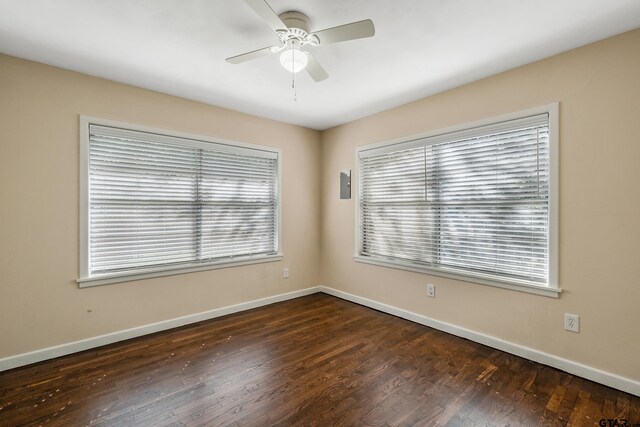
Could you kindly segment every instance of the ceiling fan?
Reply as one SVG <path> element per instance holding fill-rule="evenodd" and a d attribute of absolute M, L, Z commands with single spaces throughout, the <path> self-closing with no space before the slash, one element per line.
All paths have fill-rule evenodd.
<path fill-rule="evenodd" d="M 280 53 L 280 61 L 283 67 L 290 72 L 296 73 L 305 69 L 313 80 L 317 82 L 324 80 L 330 76 L 317 61 L 310 52 L 301 50 L 303 46 L 309 45 L 314 46 L 363 38 L 372 37 L 375 33 L 374 23 L 369 19 L 342 25 L 318 31 L 313 33 L 309 33 L 309 18 L 303 13 L 296 11 L 288 11 L 277 15 L 265 0 L 244 0 L 275 32 L 281 45 L 267 47 L 235 56 L 225 59 L 232 64 L 237 64 L 270 54 Z"/>

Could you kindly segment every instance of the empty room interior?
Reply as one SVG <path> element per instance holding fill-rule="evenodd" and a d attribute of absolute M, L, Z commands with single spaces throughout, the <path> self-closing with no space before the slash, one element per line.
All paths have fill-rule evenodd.
<path fill-rule="evenodd" d="M 138 426 L 398 425 L 461 426 L 640 426 L 640 111 L 640 4 L 637 0 L 489 1 L 149 0 L 0 0 L 0 426 Z"/>

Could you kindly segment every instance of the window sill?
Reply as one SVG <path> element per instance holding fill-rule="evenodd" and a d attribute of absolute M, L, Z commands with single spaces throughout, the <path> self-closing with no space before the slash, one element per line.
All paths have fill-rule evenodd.
<path fill-rule="evenodd" d="M 195 264 L 187 266 L 165 268 L 161 269 L 155 269 L 143 270 L 133 273 L 111 274 L 77 279 L 78 287 L 83 288 L 97 286 L 116 283 L 126 282 L 158 277 L 174 275 L 208 270 L 234 267 L 255 264 L 273 262 L 282 260 L 283 257 L 281 253 L 274 255 L 269 255 L 257 258 L 250 258 L 240 259 L 236 261 L 228 261 L 214 262 L 203 264 Z"/>
<path fill-rule="evenodd" d="M 398 269 L 421 273 L 463 281 L 523 292 L 554 298 L 558 298 L 562 290 L 559 288 L 535 285 L 526 283 L 519 283 L 515 281 L 504 281 L 488 278 L 472 277 L 440 270 L 436 269 L 430 269 L 426 267 L 421 267 L 407 263 L 377 259 L 356 255 L 353 259 L 357 262 Z"/>

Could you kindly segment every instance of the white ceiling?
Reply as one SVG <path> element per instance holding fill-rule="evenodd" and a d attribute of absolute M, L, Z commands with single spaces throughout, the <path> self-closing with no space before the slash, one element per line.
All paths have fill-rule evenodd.
<path fill-rule="evenodd" d="M 376 35 L 372 38 L 308 48 L 330 74 L 330 79 L 315 84 L 304 71 L 296 76 L 297 100 L 292 96 L 291 77 L 279 64 L 277 54 L 236 65 L 225 63 L 225 58 L 278 43 L 275 34 L 242 0 L 0 0 L 0 52 L 153 90 L 316 129 L 325 129 L 623 32 L 640 27 L 640 0 L 268 0 L 276 13 L 292 10 L 302 11 L 311 18 L 311 31 L 369 18 L 375 22 Z"/>

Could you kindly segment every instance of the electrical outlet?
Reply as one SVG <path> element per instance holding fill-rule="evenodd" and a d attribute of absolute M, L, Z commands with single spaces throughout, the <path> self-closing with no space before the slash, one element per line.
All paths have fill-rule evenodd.
<path fill-rule="evenodd" d="M 578 315 L 573 314 L 565 313 L 564 318 L 564 329 L 572 332 L 579 333 L 580 327 L 580 316 Z"/>
<path fill-rule="evenodd" d="M 288 268 L 284 268 L 283 271 L 283 278 L 288 278 L 289 276 L 289 270 Z"/>
<path fill-rule="evenodd" d="M 435 285 L 431 284 L 427 284 L 427 296 L 433 298 L 435 298 Z"/>

